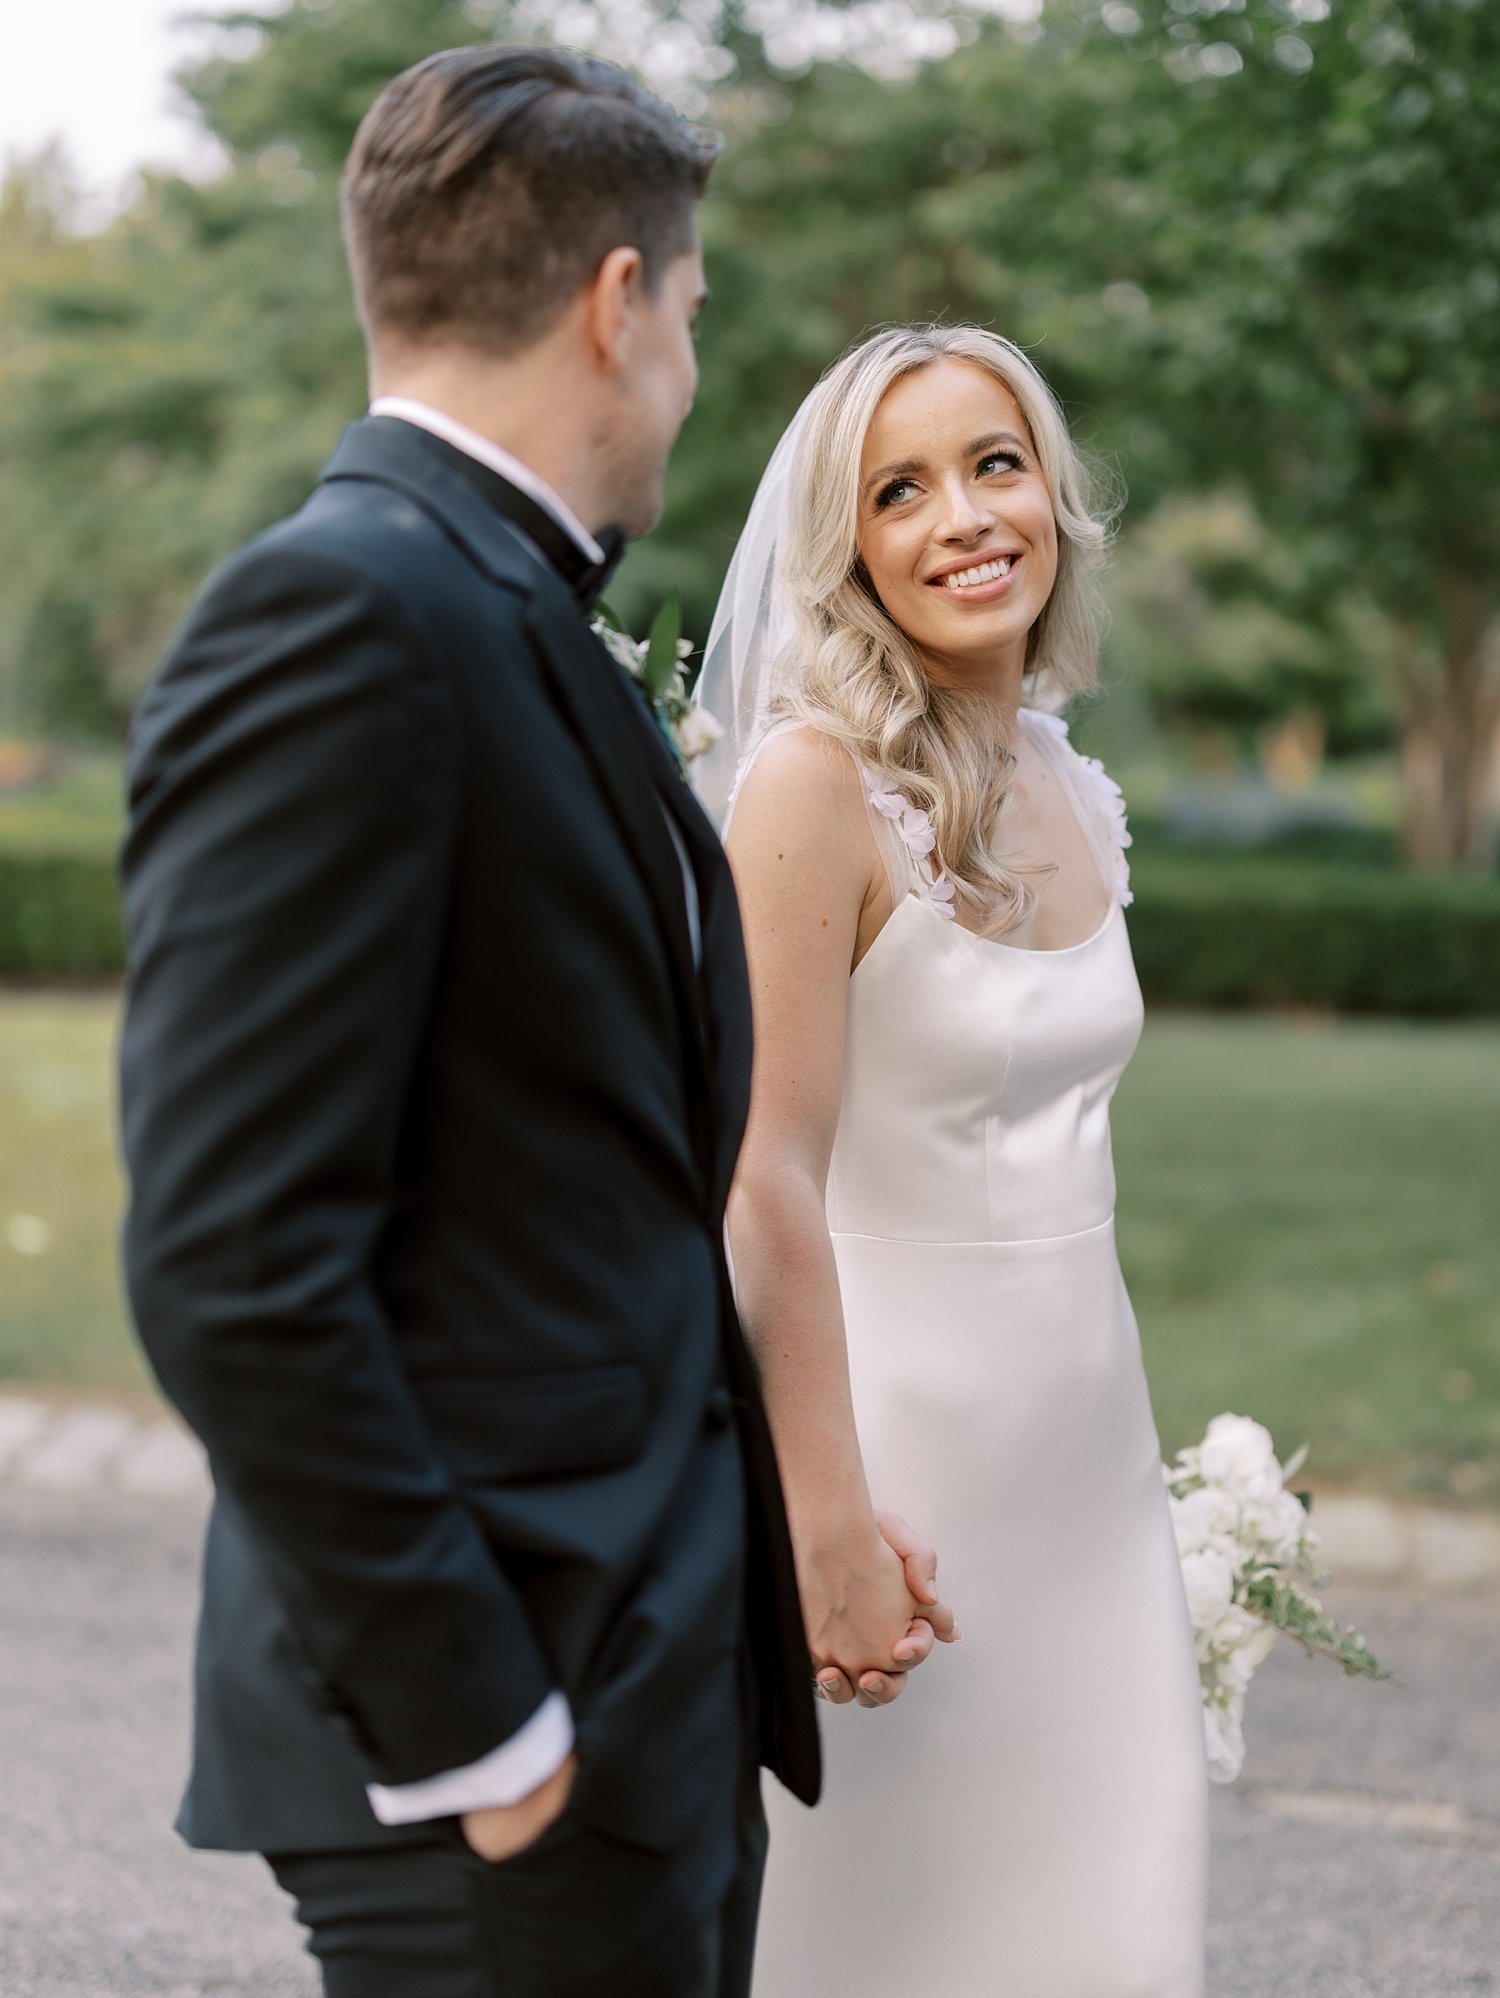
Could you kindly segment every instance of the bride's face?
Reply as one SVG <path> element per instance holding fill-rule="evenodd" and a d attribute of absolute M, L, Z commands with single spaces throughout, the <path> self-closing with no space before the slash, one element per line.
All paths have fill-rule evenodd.
<path fill-rule="evenodd" d="M 940 683 L 958 685 L 1023 670 L 1027 635 L 1047 602 L 1057 574 L 1057 531 L 1051 501 L 1021 409 L 1007 389 L 983 367 L 941 357 L 900 379 L 881 399 L 866 435 L 860 466 L 859 553 L 881 603 Z"/>

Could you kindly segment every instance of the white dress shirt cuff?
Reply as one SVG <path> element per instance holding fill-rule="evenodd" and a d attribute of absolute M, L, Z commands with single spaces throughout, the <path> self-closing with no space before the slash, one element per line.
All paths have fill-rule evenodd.
<path fill-rule="evenodd" d="M 517 1804 L 559 1771 L 574 1747 L 574 1729 L 568 1701 L 562 1691 L 554 1691 L 512 1737 L 473 1764 L 411 1783 L 391 1786 L 368 1784 L 367 1795 L 377 1821 L 394 1826 Z"/>

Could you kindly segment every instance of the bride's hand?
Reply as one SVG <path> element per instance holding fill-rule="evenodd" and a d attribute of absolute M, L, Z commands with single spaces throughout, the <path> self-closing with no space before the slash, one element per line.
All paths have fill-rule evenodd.
<path fill-rule="evenodd" d="M 940 1601 L 936 1584 L 938 1557 L 936 1551 L 917 1534 L 899 1515 L 887 1510 L 876 1510 L 875 1520 L 884 1542 L 902 1558 L 908 1590 L 923 1607 L 917 1614 L 919 1619 L 928 1623 L 937 1641 L 948 1642 L 961 1641 L 962 1634 L 955 1624 L 953 1612 Z M 930 1641 L 922 1655 L 931 1649 Z"/>
<path fill-rule="evenodd" d="M 855 1538 L 856 1552 L 850 1556 L 850 1540 L 834 1536 L 825 1555 L 808 1555 L 798 1562 L 803 1575 L 803 1608 L 819 1692 L 834 1704 L 858 1703 L 869 1708 L 891 1704 L 904 1688 L 906 1674 L 929 1655 L 935 1640 L 952 1641 L 958 1636 L 951 1611 L 938 1600 L 935 1587 L 936 1555 L 895 1514 L 875 1514 L 876 1535 Z"/>

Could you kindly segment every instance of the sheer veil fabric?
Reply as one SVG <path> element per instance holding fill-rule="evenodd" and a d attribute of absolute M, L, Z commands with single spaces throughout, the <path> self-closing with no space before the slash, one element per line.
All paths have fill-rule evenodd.
<path fill-rule="evenodd" d="M 765 727 L 775 689 L 773 668 L 790 635 L 790 614 L 777 591 L 778 556 L 784 547 L 791 473 L 817 389 L 801 405 L 779 442 L 764 472 L 726 576 L 711 625 L 694 697 L 724 728 L 722 740 L 689 767 L 696 794 L 717 826 L 724 828 L 737 777 L 744 761 Z"/>

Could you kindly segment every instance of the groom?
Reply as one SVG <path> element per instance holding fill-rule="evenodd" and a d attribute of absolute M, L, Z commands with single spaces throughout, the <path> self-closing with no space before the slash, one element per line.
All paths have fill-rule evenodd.
<path fill-rule="evenodd" d="M 756 1761 L 811 1803 L 820 1780 L 809 1671 L 776 1466 L 728 1285 L 721 1224 L 747 1103 L 751 1028 L 736 904 L 722 853 L 639 698 L 586 625 L 621 539 L 654 523 L 667 456 L 697 384 L 690 324 L 704 297 L 694 211 L 712 160 L 704 141 L 612 65 L 554 51 L 478 48 L 439 54 L 392 83 L 361 125 L 343 184 L 346 233 L 376 393 L 301 511 L 242 550 L 208 583 L 136 717 L 124 883 L 133 968 L 122 1054 L 129 1286 L 142 1339 L 165 1389 L 206 1443 L 218 1492 L 205 1555 L 193 1772 L 180 1823 L 192 1845 L 262 1851 L 299 1906 L 332 1998 L 723 1998 L 746 1991 L 764 1839 Z"/>

